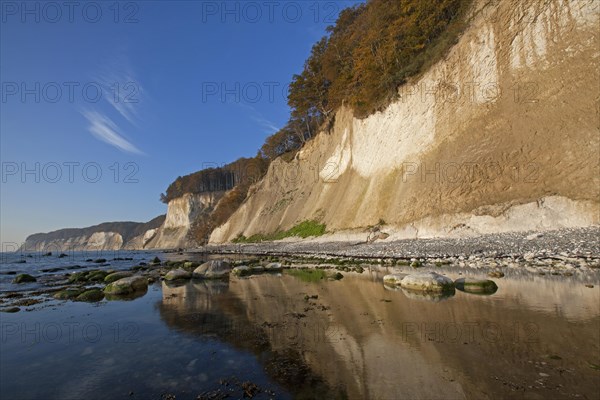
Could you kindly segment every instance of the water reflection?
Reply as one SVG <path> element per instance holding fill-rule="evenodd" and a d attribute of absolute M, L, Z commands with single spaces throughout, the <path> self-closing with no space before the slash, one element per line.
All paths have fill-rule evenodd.
<path fill-rule="evenodd" d="M 176 287 L 164 285 L 162 301 L 158 305 L 161 318 L 169 327 L 197 336 L 214 336 L 238 348 L 253 352 L 273 379 L 297 396 L 318 397 L 442 399 L 527 397 L 532 398 L 565 398 L 575 396 L 597 398 L 600 389 L 599 372 L 589 366 L 600 363 L 600 341 L 599 292 L 561 280 L 503 279 L 497 283 L 502 289 L 493 296 L 477 296 L 462 292 L 443 296 L 419 294 L 402 290 L 386 290 L 373 273 L 360 276 L 347 275 L 342 281 L 307 283 L 291 276 L 262 275 L 222 282 L 192 282 Z"/>

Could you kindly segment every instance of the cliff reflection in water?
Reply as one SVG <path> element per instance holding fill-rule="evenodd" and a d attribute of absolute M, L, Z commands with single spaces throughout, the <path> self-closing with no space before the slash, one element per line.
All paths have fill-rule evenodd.
<path fill-rule="evenodd" d="M 489 297 L 472 295 L 458 291 L 449 298 L 418 298 L 418 294 L 386 290 L 376 276 L 364 274 L 333 282 L 307 283 L 291 276 L 264 275 L 224 282 L 190 282 L 178 287 L 163 285 L 163 299 L 159 306 L 161 318 L 173 329 L 200 336 L 210 335 L 256 355 L 271 377 L 298 397 L 401 398 L 421 399 L 500 398 L 517 395 L 536 398 L 564 398 L 578 395 L 595 399 L 600 391 L 599 372 L 592 367 L 599 359 L 600 321 L 597 306 L 599 300 L 598 291 L 559 281 L 538 282 L 526 279 L 501 281 L 499 293 Z"/>

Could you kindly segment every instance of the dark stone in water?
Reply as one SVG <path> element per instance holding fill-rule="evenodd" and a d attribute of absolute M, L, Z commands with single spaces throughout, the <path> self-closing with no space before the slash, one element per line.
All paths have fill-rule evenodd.
<path fill-rule="evenodd" d="M 4 308 L 0 309 L 0 312 L 13 313 L 19 312 L 20 310 L 20 308 L 18 307 L 10 307 L 8 308 Z"/>
<path fill-rule="evenodd" d="M 94 264 L 95 263 L 99 264 L 106 263 L 107 260 L 103 258 L 99 258 L 99 259 L 94 260 Z"/>
<path fill-rule="evenodd" d="M 18 274 L 12 282 L 18 284 L 32 282 L 36 282 L 36 278 L 28 274 Z"/>

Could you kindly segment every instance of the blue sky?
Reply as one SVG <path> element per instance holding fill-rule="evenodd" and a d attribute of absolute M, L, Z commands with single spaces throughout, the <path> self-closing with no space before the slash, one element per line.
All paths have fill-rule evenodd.
<path fill-rule="evenodd" d="M 294 73 L 299 73 L 313 43 L 319 39 L 341 10 L 361 1 L 265 1 L 245 2 L 231 1 L 15 2 L 3 0 L 0 4 L 0 119 L 2 174 L 0 197 L 0 231 L 2 244 L 23 241 L 28 234 L 70 227 L 82 227 L 108 221 L 146 221 L 166 211 L 166 206 L 159 202 L 159 195 L 175 178 L 215 164 L 224 164 L 242 156 L 253 156 L 266 137 L 288 120 L 285 88 Z"/>

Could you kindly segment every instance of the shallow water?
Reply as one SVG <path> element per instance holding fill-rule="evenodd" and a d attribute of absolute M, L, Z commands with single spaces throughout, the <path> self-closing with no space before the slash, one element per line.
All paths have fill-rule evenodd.
<path fill-rule="evenodd" d="M 600 391 L 600 331 L 600 293 L 597 273 L 570 277 L 542 276 L 522 271 L 496 280 L 500 289 L 490 297 L 457 292 L 453 296 L 440 298 L 384 288 L 381 280 L 386 268 L 373 267 L 362 274 L 346 273 L 341 281 L 306 282 L 290 275 L 260 275 L 223 282 L 192 281 L 177 287 L 160 282 L 150 287 L 147 294 L 132 301 L 106 301 L 96 304 L 51 301 L 35 311 L 0 315 L 2 328 L 2 355 L 0 359 L 0 398 L 160 398 L 164 393 L 175 394 L 178 399 L 193 399 L 200 393 L 218 390 L 239 399 L 244 394 L 238 382 L 251 381 L 263 390 L 257 398 L 457 399 L 468 398 L 569 398 L 598 399 Z M 457 268 L 440 271 L 455 279 L 459 277 Z M 479 276 L 477 271 L 459 271 L 465 275 Z M 582 282 L 596 282 L 591 290 Z"/>

